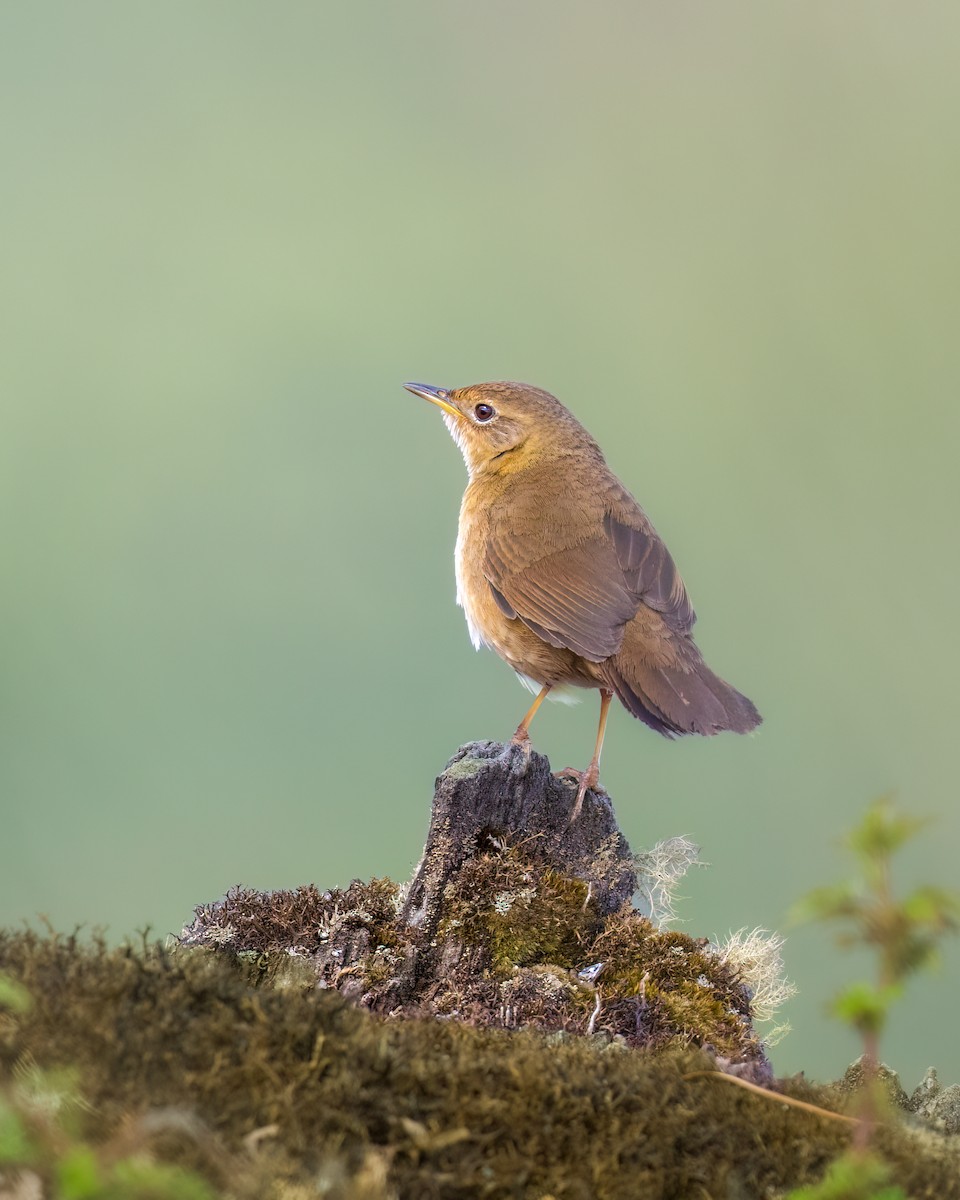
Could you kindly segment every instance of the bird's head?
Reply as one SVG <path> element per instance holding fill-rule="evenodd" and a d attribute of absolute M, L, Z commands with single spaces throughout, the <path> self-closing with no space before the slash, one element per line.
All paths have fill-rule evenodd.
<path fill-rule="evenodd" d="M 587 432 L 564 406 L 550 393 L 527 384 L 512 382 L 490 382 L 454 389 L 446 389 L 418 383 L 404 383 L 406 390 L 429 401 L 442 410 L 445 424 L 463 454 L 471 479 L 487 471 L 512 472 L 534 463 L 585 451 L 600 456 L 599 448 Z"/>

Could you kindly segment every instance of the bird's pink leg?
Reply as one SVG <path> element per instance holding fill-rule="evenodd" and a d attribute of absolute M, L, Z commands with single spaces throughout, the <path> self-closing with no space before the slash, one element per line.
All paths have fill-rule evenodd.
<path fill-rule="evenodd" d="M 570 823 L 574 822 L 580 814 L 586 792 L 595 786 L 599 780 L 599 763 L 609 709 L 613 694 L 611 690 L 601 689 L 601 705 L 598 731 L 593 758 L 585 771 L 580 774 L 579 786 L 575 803 L 570 819 Z"/>
<path fill-rule="evenodd" d="M 516 744 L 528 749 L 530 741 L 528 727 L 543 701 L 552 689 L 552 685 L 545 683 L 536 697 L 512 737 L 512 743 Z"/>

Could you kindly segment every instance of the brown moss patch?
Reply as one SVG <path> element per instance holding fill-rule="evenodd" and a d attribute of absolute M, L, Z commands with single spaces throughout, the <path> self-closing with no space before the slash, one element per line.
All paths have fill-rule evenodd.
<path fill-rule="evenodd" d="M 750 1024 L 749 994 L 730 969 L 709 948 L 709 942 L 676 931 L 656 929 L 646 918 L 627 909 L 610 919 L 590 948 L 598 966 L 595 981 L 600 997 L 609 997 L 594 1027 L 627 1037 L 640 1036 L 654 1044 L 709 1046 L 724 1058 L 743 1057 L 753 1040 L 758 1058 L 761 1052 Z"/>
<path fill-rule="evenodd" d="M 225 958 L 170 953 L 160 948 L 109 950 L 67 939 L 0 933 L 0 968 L 28 987 L 34 1004 L 7 1024 L 0 1048 L 0 1087 L 7 1087 L 16 1065 L 32 1059 L 40 1068 L 74 1066 L 86 1104 L 74 1117 L 97 1146 L 151 1113 L 178 1113 L 182 1120 L 153 1141 L 153 1152 L 164 1161 L 189 1163 L 222 1192 L 245 1198 L 327 1195 L 347 1200 L 415 1197 L 424 1200 L 501 1196 L 540 1200 L 548 1195 L 576 1200 L 712 1196 L 767 1197 L 814 1179 L 849 1142 L 846 1129 L 707 1079 L 684 1080 L 685 1073 L 710 1064 L 694 1052 L 629 1050 L 621 1043 L 480 1029 L 445 1021 L 383 1021 L 349 1004 L 333 991 L 282 992 L 251 986 Z M 957 1155 L 943 1139 L 921 1148 L 906 1132 L 892 1127 L 880 1133 L 878 1147 L 909 1196 L 948 1200 L 959 1195 Z M 538 968 L 526 968 L 506 982 L 519 993 Z M 566 990 L 567 976 L 560 973 L 549 986 Z M 822 1099 L 813 1088 L 794 1084 L 807 1097 Z"/>
<path fill-rule="evenodd" d="M 374 878 L 368 882 L 354 880 L 347 888 L 322 891 L 312 884 L 289 890 L 261 892 L 237 885 L 215 903 L 196 907 L 194 924 L 184 931 L 183 941 L 190 945 L 192 929 L 203 944 L 224 946 L 266 954 L 277 951 L 308 955 L 322 953 L 331 940 L 361 930 L 370 942 L 382 942 L 391 937 L 397 912 L 399 886 L 391 880 Z"/>
<path fill-rule="evenodd" d="M 313 886 L 268 894 L 235 887 L 217 904 L 200 907 L 181 944 L 227 956 L 252 983 L 304 990 L 317 985 L 338 990 L 362 1007 L 394 1017 L 435 1015 L 481 1026 L 523 1027 L 621 1038 L 633 1046 L 709 1047 L 726 1060 L 755 1063 L 765 1071 L 763 1050 L 751 1027 L 748 993 L 702 939 L 658 929 L 629 906 L 612 913 L 599 912 L 591 883 L 544 860 L 536 838 L 490 838 L 451 873 L 441 895 L 433 935 L 403 922 L 400 889 L 389 880 L 356 881 L 346 889 L 321 892 Z"/>

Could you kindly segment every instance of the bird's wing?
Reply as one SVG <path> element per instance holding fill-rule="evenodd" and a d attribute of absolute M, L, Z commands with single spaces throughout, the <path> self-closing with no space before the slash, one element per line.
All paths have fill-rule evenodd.
<path fill-rule="evenodd" d="M 612 545 L 605 535 L 554 551 L 532 562 L 525 552 L 525 539 L 504 537 L 488 539 L 485 572 L 495 600 L 507 617 L 518 618 L 547 643 L 567 649 L 591 661 L 601 661 L 618 651 L 622 641 L 624 627 L 637 610 L 637 599 L 627 588 Z"/>
<path fill-rule="evenodd" d="M 613 545 L 627 585 L 648 607 L 660 613 L 671 630 L 679 634 L 689 633 L 697 618 L 678 570 L 668 550 L 644 512 L 628 492 L 620 486 L 610 499 L 604 518 L 604 528 Z"/>
<path fill-rule="evenodd" d="M 620 650 L 626 623 L 633 619 L 642 603 L 660 613 L 671 632 L 687 633 L 696 619 L 675 564 L 647 518 L 628 492 L 617 492 L 590 523 L 591 535 L 568 546 L 557 512 L 547 514 L 535 533 L 520 534 L 515 523 L 492 522 L 487 538 L 484 571 L 495 600 L 508 619 L 518 618 L 547 643 L 567 649 L 591 661 L 602 661 Z"/>

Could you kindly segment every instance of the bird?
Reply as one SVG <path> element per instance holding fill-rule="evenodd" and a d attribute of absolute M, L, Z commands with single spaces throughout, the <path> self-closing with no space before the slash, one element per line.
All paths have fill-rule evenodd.
<path fill-rule="evenodd" d="M 580 779 L 570 822 L 578 818 L 587 792 L 598 785 L 600 759 L 609 709 L 614 694 L 633 716 L 668 739 L 687 734 L 748 733 L 763 720 L 752 702 L 707 667 L 692 634 L 696 615 L 674 560 L 643 509 L 608 466 L 598 443 L 553 394 L 528 384 L 500 380 L 451 389 L 410 382 L 402 386 L 437 407 L 466 464 L 469 479 L 461 504 L 455 555 L 457 603 L 463 608 L 472 643 L 493 649 L 536 695 L 511 740 L 530 752 L 530 723 L 547 695 L 572 688 L 598 689 L 600 716 L 593 757 Z"/>

